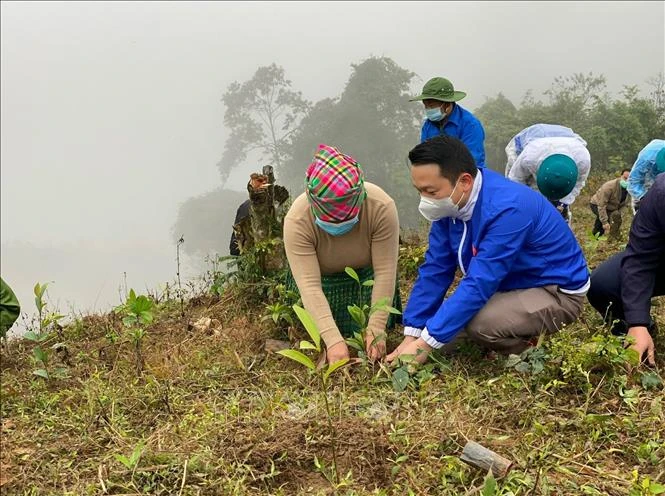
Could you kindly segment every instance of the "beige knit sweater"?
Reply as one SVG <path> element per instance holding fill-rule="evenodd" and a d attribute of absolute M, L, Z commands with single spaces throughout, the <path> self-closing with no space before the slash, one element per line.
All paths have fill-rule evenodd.
<path fill-rule="evenodd" d="M 315 225 L 306 194 L 302 194 L 295 200 L 285 218 L 284 227 L 285 248 L 290 267 L 301 295 L 304 307 L 312 314 L 327 348 L 343 340 L 332 316 L 331 310 L 322 290 L 321 275 L 343 272 L 347 266 L 356 269 L 372 266 L 374 270 L 374 285 L 372 291 L 372 304 L 386 297 L 390 303 L 394 294 L 399 244 L 399 222 L 395 203 L 379 186 L 365 182 L 367 196 L 361 207 L 359 221 L 350 232 L 341 236 L 331 236 Z M 375 312 L 369 319 L 368 328 L 376 334 L 384 332 L 388 317 L 388 312 Z"/>

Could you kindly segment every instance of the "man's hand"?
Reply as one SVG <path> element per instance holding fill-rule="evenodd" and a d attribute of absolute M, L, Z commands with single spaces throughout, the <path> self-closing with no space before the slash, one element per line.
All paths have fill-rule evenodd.
<path fill-rule="evenodd" d="M 350 357 L 348 347 L 344 341 L 340 341 L 340 342 L 334 345 L 327 349 L 326 357 L 329 364 L 332 364 L 340 360 L 347 359 Z"/>
<path fill-rule="evenodd" d="M 635 342 L 631 347 L 633 349 L 638 352 L 640 363 L 643 363 L 643 354 L 647 354 L 646 360 L 649 365 L 655 366 L 655 348 L 653 340 L 646 327 L 642 326 L 635 327 L 631 327 L 628 332 L 627 335 L 634 338 Z"/>
<path fill-rule="evenodd" d="M 610 230 L 610 224 L 608 223 L 604 224 L 603 223 L 603 227 L 604 231 L 609 232 Z"/>
<path fill-rule="evenodd" d="M 386 352 L 386 336 L 385 332 L 380 333 L 376 334 L 369 329 L 367 329 L 365 339 L 365 348 L 367 352 L 368 357 L 372 360 L 380 360 L 385 356 Z"/>
<path fill-rule="evenodd" d="M 393 352 L 387 356 L 387 361 L 392 362 L 395 358 L 401 354 L 401 351 L 411 343 L 417 340 L 418 338 L 414 336 L 404 336 L 403 340 Z"/>
<path fill-rule="evenodd" d="M 394 362 L 399 356 L 408 355 L 413 355 L 418 363 L 424 363 L 427 359 L 429 352 L 433 349 L 421 338 L 417 338 L 410 336 L 406 336 L 402 342 L 395 351 L 392 352 L 387 358 L 388 362 Z"/>

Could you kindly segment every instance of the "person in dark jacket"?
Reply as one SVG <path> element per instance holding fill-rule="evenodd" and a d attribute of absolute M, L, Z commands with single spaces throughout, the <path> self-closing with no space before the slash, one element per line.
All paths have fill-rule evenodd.
<path fill-rule="evenodd" d="M 404 313 L 404 340 L 388 358 L 391 362 L 401 355 L 414 355 L 422 364 L 430 350 L 452 342 L 461 331 L 485 348 L 507 354 L 521 352 L 541 333 L 554 333 L 579 317 L 589 285 L 589 274 L 584 256 L 572 232 L 556 208 L 542 195 L 526 186 L 513 182 L 491 170 L 477 168 L 469 151 L 461 141 L 453 137 L 441 136 L 422 142 L 409 153 L 412 181 L 421 194 L 420 213 L 432 223 L 427 251 Z M 456 290 L 445 299 L 458 267 L 464 275 Z"/>
<path fill-rule="evenodd" d="M 235 256 L 240 256 L 240 251 L 236 235 L 235 227 L 245 218 L 249 217 L 250 213 L 250 207 L 251 203 L 250 200 L 247 200 L 238 207 L 236 214 L 235 219 L 233 226 L 229 250 L 230 255 Z"/>
<path fill-rule="evenodd" d="M 655 365 L 655 350 L 652 335 L 656 327 L 650 315 L 651 301 L 652 297 L 665 295 L 665 174 L 659 174 L 651 188 L 642 199 L 630 230 L 629 239 L 626 249 L 605 261 L 592 272 L 591 287 L 587 296 L 591 304 L 605 319 L 608 324 L 614 322 L 612 329 L 613 334 L 626 334 L 636 340 L 632 347 L 638 352 L 641 360 L 646 359 L 650 364 Z"/>
<path fill-rule="evenodd" d="M 467 95 L 463 91 L 455 91 L 452 83 L 447 79 L 440 77 L 436 77 L 429 80 L 423 88 L 421 95 L 414 97 L 409 101 L 422 101 L 425 108 L 425 118 L 421 131 L 421 142 L 436 136 L 445 135 L 460 139 L 470 151 L 478 168 L 485 168 L 485 155 L 484 144 L 485 134 L 482 124 L 472 113 L 456 103 Z"/>

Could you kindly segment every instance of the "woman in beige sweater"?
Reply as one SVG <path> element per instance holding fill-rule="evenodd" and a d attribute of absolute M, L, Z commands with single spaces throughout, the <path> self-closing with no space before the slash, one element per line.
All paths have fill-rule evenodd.
<path fill-rule="evenodd" d="M 371 304 L 386 298 L 390 302 L 394 297 L 399 243 L 399 222 L 395 203 L 379 186 L 364 182 L 364 174 L 358 163 L 352 158 L 327 145 L 320 145 L 316 154 L 306 173 L 306 191 L 295 200 L 286 216 L 284 226 L 284 239 L 287 258 L 305 308 L 312 314 L 327 348 L 327 357 L 329 364 L 349 357 L 349 350 L 335 320 L 341 310 L 346 311 L 346 306 L 361 302 L 349 301 L 344 305 L 334 305 L 334 315 L 323 288 L 322 279 L 344 272 L 346 267 L 357 269 L 373 268 L 374 285 L 371 294 Z M 370 358 L 378 359 L 386 355 L 385 330 L 389 314 L 383 310 L 370 315 L 366 336 L 366 346 Z M 356 283 L 349 278 L 350 285 Z"/>

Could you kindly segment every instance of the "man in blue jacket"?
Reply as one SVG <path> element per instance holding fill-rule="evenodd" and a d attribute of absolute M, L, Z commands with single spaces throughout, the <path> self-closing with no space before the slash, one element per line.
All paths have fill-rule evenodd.
<path fill-rule="evenodd" d="M 652 335 L 656 327 L 650 315 L 651 299 L 656 296 L 665 295 L 665 174 L 660 174 L 656 178 L 652 186 L 640 201 L 640 207 L 633 221 L 626 249 L 605 261 L 592 272 L 590 289 L 588 295 L 589 302 L 605 319 L 608 324 L 614 322 L 612 329 L 613 334 L 627 334 L 635 340 L 633 347 L 638 353 L 641 359 L 646 358 L 650 364 L 655 365 L 655 349 Z"/>
<path fill-rule="evenodd" d="M 456 103 L 467 95 L 463 91 L 455 91 L 452 83 L 446 78 L 436 77 L 427 82 L 423 88 L 421 95 L 414 97 L 409 101 L 423 101 L 425 109 L 425 118 L 421 131 L 421 142 L 436 136 L 444 135 L 456 137 L 462 141 L 468 148 L 475 160 L 476 165 L 480 168 L 485 167 L 485 154 L 484 145 L 485 133 L 481 123 L 473 114 Z"/>
<path fill-rule="evenodd" d="M 589 284 L 589 274 L 583 254 L 572 232 L 554 206 L 542 195 L 523 185 L 511 181 L 491 170 L 477 168 L 468 149 L 456 138 L 444 136 L 422 142 L 409 153 L 412 181 L 421 194 L 420 213 L 432 222 L 427 253 L 404 314 L 405 339 L 387 359 L 392 360 L 401 355 L 415 355 L 419 362 L 424 362 L 429 351 L 450 342 L 464 329 L 467 336 L 487 348 L 504 353 L 521 353 L 541 333 L 553 333 L 576 320 L 580 313 Z M 444 300 L 458 266 L 464 275 L 455 292 Z"/>

